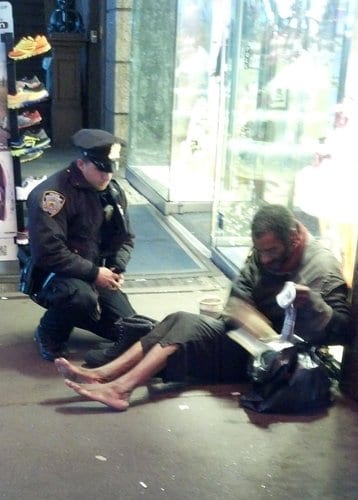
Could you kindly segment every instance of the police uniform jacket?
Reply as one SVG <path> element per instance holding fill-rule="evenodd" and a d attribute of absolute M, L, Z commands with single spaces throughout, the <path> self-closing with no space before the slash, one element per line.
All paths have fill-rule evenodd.
<path fill-rule="evenodd" d="M 64 276 L 82 279 L 91 283 L 95 280 L 100 266 L 113 267 L 119 272 L 125 271 L 133 246 L 134 235 L 131 230 L 127 210 L 127 201 L 124 191 L 113 178 L 106 191 L 99 193 L 85 179 L 74 161 L 68 168 L 53 175 L 32 190 L 28 198 L 28 224 L 31 254 L 35 265 L 43 271 L 56 273 Z M 105 196 L 110 220 L 106 221 L 104 205 L 101 200 Z"/>

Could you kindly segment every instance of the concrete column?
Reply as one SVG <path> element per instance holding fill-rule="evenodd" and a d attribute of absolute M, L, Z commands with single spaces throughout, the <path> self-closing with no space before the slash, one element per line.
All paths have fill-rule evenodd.
<path fill-rule="evenodd" d="M 106 47 L 105 74 L 104 115 L 104 128 L 113 132 L 125 140 L 128 140 L 129 106 L 130 72 L 131 40 L 132 10 L 132 4 L 133 0 L 112 0 L 107 1 L 105 21 L 105 41 Z M 121 160 L 122 168 L 126 163 L 126 151 L 124 149 Z"/>

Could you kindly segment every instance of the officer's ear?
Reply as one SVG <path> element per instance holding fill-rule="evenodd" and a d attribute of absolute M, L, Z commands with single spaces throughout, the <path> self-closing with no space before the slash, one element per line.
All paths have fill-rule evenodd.
<path fill-rule="evenodd" d="M 79 169 L 83 172 L 85 167 L 86 163 L 83 159 L 79 158 L 76 160 L 76 164 Z"/>

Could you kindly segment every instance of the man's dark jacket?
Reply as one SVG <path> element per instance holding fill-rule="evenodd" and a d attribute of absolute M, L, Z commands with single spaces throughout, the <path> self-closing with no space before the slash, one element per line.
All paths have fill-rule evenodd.
<path fill-rule="evenodd" d="M 133 246 L 134 235 L 131 230 L 127 210 L 127 200 L 124 192 L 117 182 L 112 179 L 106 191 L 107 200 L 113 207 L 113 214 L 110 222 L 104 225 L 104 211 L 99 194 L 86 180 L 74 161 L 68 168 L 54 174 L 31 191 L 28 198 L 28 212 L 29 220 L 28 224 L 31 253 L 35 265 L 43 271 L 57 273 L 63 276 L 78 278 L 90 282 L 96 280 L 99 266 L 114 267 L 119 272 L 125 271 Z M 52 213 L 46 210 L 46 199 L 52 196 L 55 200 L 55 207 Z"/>

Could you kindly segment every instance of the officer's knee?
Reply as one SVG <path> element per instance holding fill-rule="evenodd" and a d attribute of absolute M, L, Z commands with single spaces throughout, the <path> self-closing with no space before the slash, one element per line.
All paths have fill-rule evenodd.
<path fill-rule="evenodd" d="M 97 304 L 97 295 L 90 285 L 79 280 L 69 279 L 68 280 L 60 279 L 49 283 L 48 287 L 44 291 L 47 300 L 50 306 L 69 312 L 67 313 L 73 312 L 77 314 L 86 314 L 96 308 Z"/>
<path fill-rule="evenodd" d="M 98 298 L 96 293 L 90 289 L 86 290 L 79 288 L 71 295 L 70 300 L 70 307 L 80 314 L 87 314 L 94 310 L 97 306 L 98 302 Z"/>

